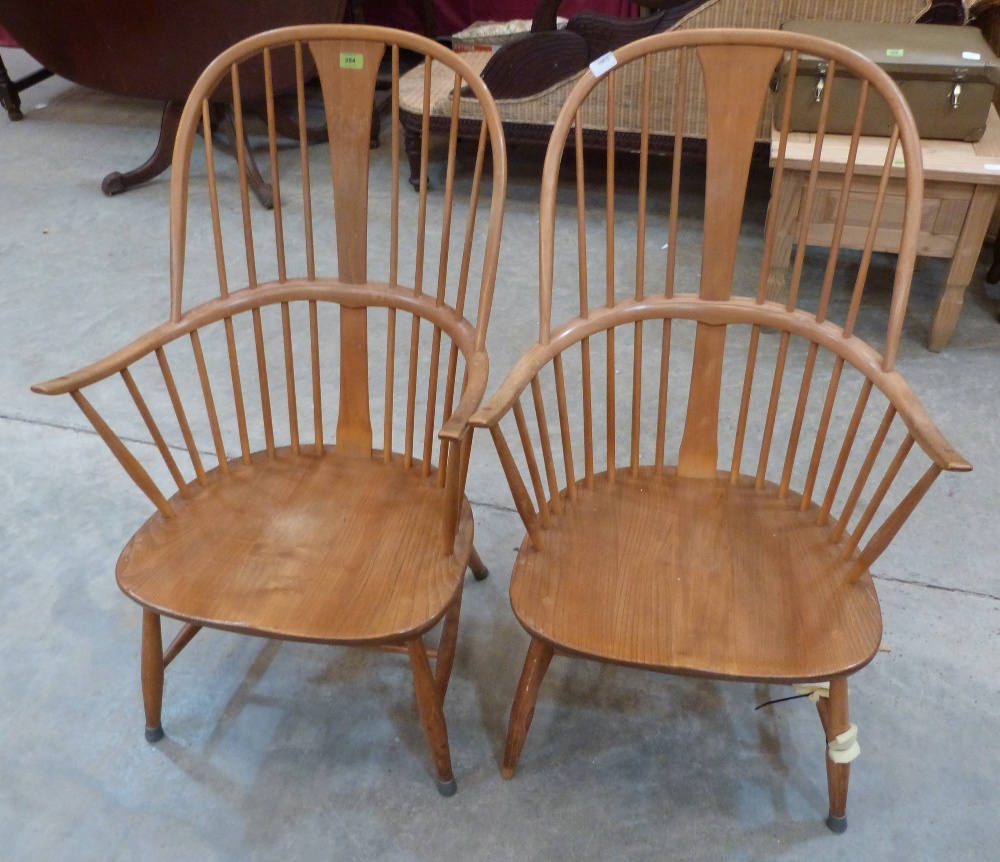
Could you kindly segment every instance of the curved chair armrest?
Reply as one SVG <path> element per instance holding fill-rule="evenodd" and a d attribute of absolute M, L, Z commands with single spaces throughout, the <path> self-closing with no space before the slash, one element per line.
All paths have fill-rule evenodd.
<path fill-rule="evenodd" d="M 677 307 L 679 317 L 726 323 L 742 322 L 785 327 L 791 331 L 808 338 L 839 355 L 868 377 L 892 403 L 916 442 L 933 462 L 943 470 L 960 472 L 972 470 L 971 465 L 946 439 L 906 381 L 897 371 L 885 371 L 882 366 L 882 357 L 857 337 L 843 339 L 842 330 L 828 323 L 819 324 L 806 313 L 798 311 L 789 316 L 753 302 L 740 299 L 714 303 L 709 309 L 687 297 L 680 296 L 671 300 L 655 299 L 621 302 L 616 308 L 596 310 L 586 321 L 577 318 L 553 330 L 548 344 L 537 343 L 524 354 L 494 394 L 469 420 L 474 427 L 492 428 L 498 424 L 533 378 L 552 356 L 583 337 L 601 330 L 613 318 L 613 325 L 656 316 L 658 307 L 668 304 Z"/>
<path fill-rule="evenodd" d="M 179 319 L 161 324 L 117 351 L 72 373 L 33 385 L 32 390 L 40 394 L 54 395 L 72 392 L 90 385 L 121 371 L 172 340 L 210 323 L 256 308 L 285 301 L 323 299 L 335 301 L 347 307 L 360 307 L 371 305 L 400 308 L 420 315 L 448 332 L 463 352 L 470 354 L 469 373 L 475 379 L 469 383 L 481 400 L 485 390 L 488 365 L 484 356 L 480 359 L 472 352 L 475 334 L 473 327 L 447 306 L 438 306 L 432 298 L 415 294 L 411 289 L 376 283 L 361 285 L 344 284 L 337 279 L 305 279 L 295 278 L 282 283 L 262 284 L 254 288 L 243 288 L 190 309 Z"/>
<path fill-rule="evenodd" d="M 459 441 L 465 434 L 477 409 L 481 404 L 484 396 L 488 378 L 488 358 L 485 351 L 480 351 L 468 358 L 467 363 L 468 383 L 458 405 L 442 427 L 438 434 L 439 439 L 446 440 Z"/>
<path fill-rule="evenodd" d="M 917 443 L 932 461 L 944 470 L 952 472 L 966 472 L 972 470 L 972 466 L 949 442 L 933 421 L 921 403 L 900 375 L 894 373 L 886 374 L 882 372 L 876 382 L 894 404 L 902 420 Z M 491 428 L 498 424 L 510 409 L 537 371 L 537 364 L 528 353 L 494 394 L 470 419 L 470 424 L 476 427 Z"/>
<path fill-rule="evenodd" d="M 511 408 L 535 375 L 550 357 L 547 345 L 536 344 L 525 353 L 488 401 L 468 419 L 474 427 L 491 428 L 497 425 Z"/>
<path fill-rule="evenodd" d="M 171 339 L 182 327 L 178 324 L 168 322 L 160 325 L 129 344 L 106 356 L 75 371 L 31 386 L 33 392 L 46 395 L 59 395 L 77 391 L 119 373 L 136 361 L 151 353 Z"/>
<path fill-rule="evenodd" d="M 972 470 L 972 466 L 949 442 L 935 424 L 921 402 L 899 375 L 893 374 L 903 386 L 893 387 L 896 391 L 887 393 L 913 438 L 931 460 L 944 470 L 951 472 L 967 472 Z"/>

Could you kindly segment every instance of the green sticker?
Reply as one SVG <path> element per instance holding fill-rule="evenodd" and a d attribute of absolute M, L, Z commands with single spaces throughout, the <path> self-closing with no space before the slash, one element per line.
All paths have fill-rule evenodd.
<path fill-rule="evenodd" d="M 885 50 L 888 57 L 904 57 L 904 49 L 898 48 L 890 48 Z"/>
<path fill-rule="evenodd" d="M 364 63 L 364 58 L 362 54 L 341 52 L 340 57 L 340 67 L 346 69 L 363 69 Z"/>
<path fill-rule="evenodd" d="M 905 161 L 903 157 L 899 156 L 894 158 L 892 162 L 892 167 L 905 167 Z"/>

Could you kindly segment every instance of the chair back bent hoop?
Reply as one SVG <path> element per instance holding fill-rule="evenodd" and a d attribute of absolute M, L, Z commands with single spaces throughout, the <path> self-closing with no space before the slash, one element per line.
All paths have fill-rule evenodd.
<path fill-rule="evenodd" d="M 472 517 L 464 491 L 471 441 L 468 419 L 483 398 L 488 370 L 485 341 L 495 283 L 506 182 L 506 156 L 497 110 L 478 76 L 456 55 L 424 37 L 375 27 L 324 25 L 291 27 L 251 37 L 220 55 L 198 80 L 182 114 L 172 168 L 169 319 L 133 343 L 89 367 L 35 388 L 44 393 L 69 392 L 158 512 L 122 552 L 117 575 L 123 590 L 147 609 L 142 678 L 163 675 L 157 664 L 160 613 L 200 625 L 291 639 L 391 647 L 409 652 L 440 787 L 454 788 L 441 709 L 453 655 L 465 566 L 486 574 L 472 546 Z M 399 77 L 416 63 L 441 65 L 452 72 L 455 108 L 443 168 L 422 151 L 420 196 L 400 195 Z M 222 89 L 233 99 L 238 165 L 216 159 L 209 101 Z M 252 207 L 245 171 L 250 146 L 267 162 L 275 199 L 273 214 Z M 459 93 L 477 98 L 483 119 L 477 146 L 462 150 L 457 143 Z M 248 79 L 260 83 L 265 120 L 255 122 L 240 99 Z M 434 676 L 421 635 L 447 616 Z M 390 145 L 373 151 L 373 105 L 391 121 Z M 147 727 L 160 727 L 155 682 L 147 686 Z M 443 172 L 444 195 L 428 195 L 429 171 Z M 274 91 L 274 79 L 295 79 L 294 91 Z M 116 383 L 127 391 L 125 409 L 109 389 Z"/>
<path fill-rule="evenodd" d="M 895 367 L 921 222 L 922 157 L 911 113 L 895 85 L 877 66 L 841 45 L 780 31 L 704 30 L 663 34 L 634 42 L 595 62 L 570 94 L 556 122 L 545 159 L 541 198 L 538 339 L 472 421 L 490 429 L 527 534 L 512 575 L 511 605 L 532 639 L 511 717 L 503 773 L 513 775 L 547 663 L 558 652 L 633 666 L 720 678 L 832 685 L 831 702 L 820 701 L 830 739 L 847 731 L 845 678 L 872 659 L 880 642 L 881 621 L 870 570 L 940 472 L 970 468 L 941 436 Z M 815 133 L 790 133 L 791 95 L 809 81 L 801 67 L 808 56 L 827 64 Z M 756 132 L 771 88 L 778 90 L 769 197 L 766 172 L 752 166 Z M 652 105 L 673 115 L 676 137 L 672 161 L 650 157 L 649 120 Z M 684 151 L 685 119 L 696 92 L 704 95 L 708 132 L 704 159 Z M 860 92 L 851 136 L 826 134 L 829 103 L 848 87 Z M 896 121 L 891 138 L 875 140 L 860 135 L 865 112 L 881 100 Z M 606 122 L 608 143 L 600 160 L 584 154 L 584 131 Z M 839 772 L 830 810 L 843 817 L 847 780 Z M 820 215 L 834 224 L 819 250 L 811 225 Z M 823 173 L 837 156 L 846 164 L 834 183 Z M 891 263 L 876 255 L 891 239 L 900 252 Z M 618 125 L 621 115 L 642 117 L 638 125 Z M 903 189 L 895 198 L 886 194 L 890 178 Z M 879 147 L 875 168 L 861 162 Z"/>

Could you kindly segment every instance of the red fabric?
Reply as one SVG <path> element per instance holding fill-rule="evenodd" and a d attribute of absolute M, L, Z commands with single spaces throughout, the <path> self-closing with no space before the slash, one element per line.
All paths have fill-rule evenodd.
<path fill-rule="evenodd" d="M 459 0 L 437 0 L 440 5 L 470 6 L 471 22 L 479 20 L 508 20 L 518 18 L 532 19 L 538 4 L 537 0 L 507 0 L 503 2 L 496 0 L 468 0 L 467 4 Z M 581 11 L 588 10 L 624 17 L 637 17 L 638 7 L 627 0 L 565 0 L 560 4 L 558 15 L 568 18 Z"/>
<path fill-rule="evenodd" d="M 532 18 L 538 5 L 538 0 L 434 0 L 435 19 L 438 35 L 447 35 L 460 31 L 476 21 L 495 20 L 509 20 L 517 18 Z M 423 29 L 420 12 L 421 0 L 387 3 L 382 0 L 365 0 L 363 11 L 366 23 L 394 27 L 420 33 Z M 639 8 L 628 0 L 564 0 L 559 9 L 559 15 L 567 17 L 586 9 L 624 17 L 637 17 Z"/>
<path fill-rule="evenodd" d="M 2 27 L 0 27 L 0 47 L 18 47 L 18 45 Z"/>

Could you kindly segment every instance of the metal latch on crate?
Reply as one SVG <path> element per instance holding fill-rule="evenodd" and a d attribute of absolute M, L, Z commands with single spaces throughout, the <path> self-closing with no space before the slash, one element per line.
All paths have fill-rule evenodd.
<path fill-rule="evenodd" d="M 961 82 L 956 82 L 951 91 L 949 99 L 953 110 L 958 108 L 959 103 L 962 91 L 962 86 Z"/>
<path fill-rule="evenodd" d="M 817 68 L 818 75 L 819 75 L 814 92 L 814 101 L 818 104 L 821 100 L 826 86 L 826 80 L 828 69 L 828 65 L 825 63 L 820 63 Z"/>

